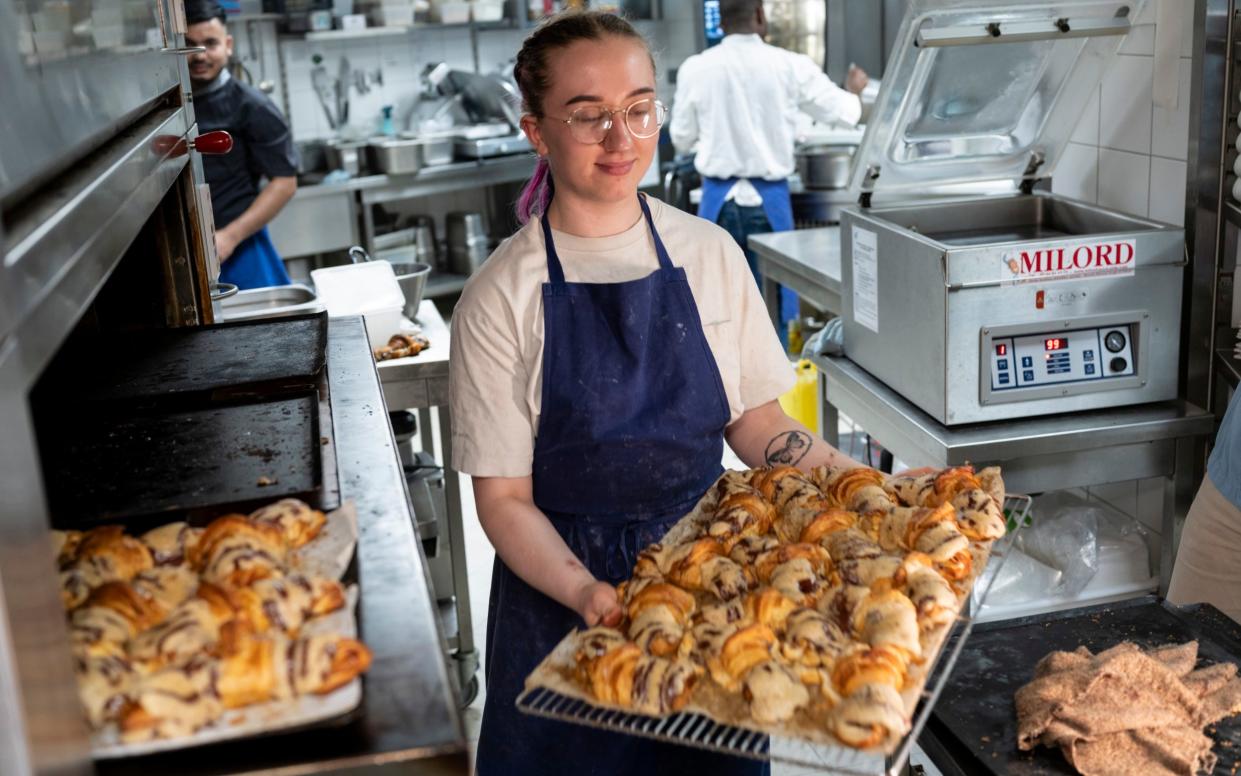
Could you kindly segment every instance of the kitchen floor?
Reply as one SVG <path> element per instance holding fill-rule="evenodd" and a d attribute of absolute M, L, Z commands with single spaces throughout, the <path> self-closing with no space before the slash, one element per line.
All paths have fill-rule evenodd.
<path fill-rule="evenodd" d="M 483 669 L 488 598 L 495 553 L 478 520 L 470 478 L 463 475 L 461 481 L 464 526 L 473 630 L 479 653 L 479 694 L 463 713 L 463 721 L 472 756 L 477 743 L 486 691 Z M 841 448 L 856 457 L 861 457 L 864 449 L 864 441 L 852 433 L 853 429 L 846 419 L 841 421 Z M 827 772 L 778 764 L 772 766 L 772 776 L 805 776 Z M 915 751 L 912 763 L 923 766 L 924 772 L 930 776 L 939 776 L 939 772 L 928 763 L 920 751 Z M 729 468 L 746 468 L 726 446 L 723 464 Z"/>

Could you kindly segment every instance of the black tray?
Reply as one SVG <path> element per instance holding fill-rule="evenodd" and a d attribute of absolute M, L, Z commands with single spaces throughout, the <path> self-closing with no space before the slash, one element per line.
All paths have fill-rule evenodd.
<path fill-rule="evenodd" d="M 122 521 L 133 531 L 143 526 L 183 518 L 197 525 L 226 512 L 245 512 L 283 497 L 297 497 L 324 511 L 339 507 L 339 489 L 333 451 L 330 408 L 317 389 L 298 394 L 176 410 L 101 405 L 76 416 L 73 425 L 43 436 L 48 444 L 41 450 L 53 525 L 80 529 L 97 523 Z"/>
<path fill-rule="evenodd" d="M 921 743 L 944 773 L 1043 774 L 1075 774 L 1059 750 L 1039 747 L 1029 753 L 1017 750 L 1014 693 L 1033 678 L 1035 664 L 1051 650 L 1071 650 L 1083 645 L 1095 653 L 1127 640 L 1144 648 L 1199 641 L 1199 666 L 1221 662 L 1241 663 L 1241 627 L 1213 607 L 1203 604 L 1179 607 L 1149 596 L 1126 601 L 1023 618 L 1011 621 L 976 625 L 932 714 Z M 1214 753 L 1219 757 L 1214 774 L 1235 774 L 1241 761 L 1241 716 L 1233 716 L 1207 729 L 1215 741 Z"/>
<path fill-rule="evenodd" d="M 71 359 L 61 359 L 60 368 L 73 371 L 73 378 L 54 381 L 60 386 L 72 386 L 76 399 L 95 403 L 133 400 L 170 401 L 190 395 L 211 394 L 224 399 L 260 392 L 277 394 L 282 389 L 295 391 L 314 383 L 324 368 L 328 315 L 324 312 L 275 320 L 242 321 L 203 327 L 155 330 L 129 334 L 108 344 L 82 343 Z"/>

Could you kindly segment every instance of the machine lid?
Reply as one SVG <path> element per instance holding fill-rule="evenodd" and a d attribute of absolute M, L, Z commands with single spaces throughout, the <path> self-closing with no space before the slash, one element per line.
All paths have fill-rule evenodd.
<path fill-rule="evenodd" d="M 1007 179 L 1031 182 L 1050 175 L 1081 115 L 1146 0 L 910 0 L 850 177 L 850 191 L 867 201 L 871 192 L 911 190 L 941 184 Z"/>

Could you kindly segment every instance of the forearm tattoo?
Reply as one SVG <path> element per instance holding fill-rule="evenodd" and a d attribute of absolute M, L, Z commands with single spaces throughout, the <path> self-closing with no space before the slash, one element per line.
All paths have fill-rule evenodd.
<path fill-rule="evenodd" d="M 810 451 L 813 439 L 809 433 L 798 430 L 790 430 L 779 434 L 770 441 L 765 452 L 765 460 L 768 466 L 786 465 L 793 466 L 802 460 Z"/>

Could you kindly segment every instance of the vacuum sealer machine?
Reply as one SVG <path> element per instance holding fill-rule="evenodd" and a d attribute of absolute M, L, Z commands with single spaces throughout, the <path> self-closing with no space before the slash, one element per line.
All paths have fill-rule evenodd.
<path fill-rule="evenodd" d="M 951 425 L 1118 406 L 1176 398 L 1184 249 L 1182 229 L 1034 189 L 1051 175 L 1080 116 L 1143 3 L 1108 0 L 1064 2 L 912 0 L 906 13 L 873 115 L 858 152 L 850 184 L 861 204 L 841 215 L 845 355 L 943 424 Z M 1004 180 L 1017 183 L 1012 194 L 929 200 L 924 193 L 947 184 Z"/>

